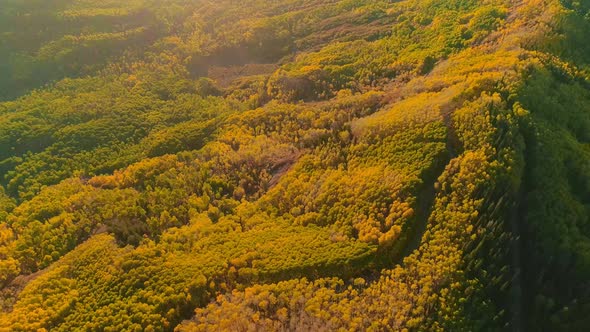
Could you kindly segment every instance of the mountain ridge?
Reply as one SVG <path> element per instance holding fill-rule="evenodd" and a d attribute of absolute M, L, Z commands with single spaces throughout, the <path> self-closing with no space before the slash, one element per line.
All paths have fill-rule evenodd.
<path fill-rule="evenodd" d="M 416 1 L 284 1 L 256 13 L 262 1 L 211 3 L 187 16 L 196 1 L 136 2 L 155 17 L 154 26 L 167 26 L 145 52 L 133 51 L 114 61 L 88 78 L 65 79 L 0 105 L 0 168 L 5 175 L 0 193 L 0 266 L 1 301 L 0 330 L 327 330 L 576 330 L 584 328 L 589 302 L 587 245 L 590 187 L 590 121 L 587 54 L 569 45 L 586 41 L 582 30 L 589 25 L 587 1 Z M 217 49 L 245 58 L 265 50 L 274 55 L 276 70 L 241 74 L 221 85 L 194 72 Z M 322 35 L 331 25 L 352 24 L 360 31 L 356 40 L 339 39 L 326 43 Z M 393 27 L 388 33 L 367 36 L 361 30 L 385 22 Z M 127 15 L 125 10 L 91 8 L 83 15 Z M 235 25 L 215 21 L 239 17 Z M 305 44 L 318 35 L 315 48 Z M 95 46 L 82 45 L 80 53 Z"/>

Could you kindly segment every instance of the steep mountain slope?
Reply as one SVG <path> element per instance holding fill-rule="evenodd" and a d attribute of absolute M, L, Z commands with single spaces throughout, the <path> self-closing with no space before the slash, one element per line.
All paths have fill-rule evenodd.
<path fill-rule="evenodd" d="M 0 22 L 1 98 L 0 118 L 0 330 L 208 331 L 213 330 L 431 330 L 435 331 L 522 330 L 584 330 L 590 308 L 590 53 L 587 32 L 590 25 L 590 1 L 492 0 L 321 1 L 317 0 L 245 1 L 56 1 L 52 3 L 1 0 Z"/>

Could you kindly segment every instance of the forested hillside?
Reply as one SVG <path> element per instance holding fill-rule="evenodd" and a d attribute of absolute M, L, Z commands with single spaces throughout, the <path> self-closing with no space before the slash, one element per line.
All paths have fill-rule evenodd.
<path fill-rule="evenodd" d="M 215 0 L 0 0 L 0 331 L 585 331 L 590 325 L 590 33 L 590 0 Z"/>

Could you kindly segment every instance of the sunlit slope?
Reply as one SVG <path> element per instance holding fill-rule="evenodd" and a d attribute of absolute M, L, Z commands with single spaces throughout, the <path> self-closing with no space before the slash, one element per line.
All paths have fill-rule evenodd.
<path fill-rule="evenodd" d="M 270 7 L 261 2 L 249 1 L 237 6 L 232 2 L 208 3 L 128 2 L 124 4 L 65 1 L 59 6 L 38 10 L 19 4 L 35 14 L 63 17 L 64 13 L 104 17 L 134 13 L 140 10 L 168 14 L 149 15 L 170 21 L 171 26 L 149 39 L 142 39 L 143 45 L 139 51 L 129 42 L 122 41 L 124 46 L 106 45 L 96 46 L 102 51 L 111 50 L 125 55 L 94 58 L 75 55 L 73 59 L 50 58 L 66 65 L 73 65 L 80 61 L 90 61 L 97 68 L 85 72 L 77 69 L 46 79 L 44 84 L 63 76 L 75 77 L 98 74 L 92 77 L 62 80 L 49 88 L 27 95 L 17 101 L 0 104 L 0 171 L 6 174 L 0 181 L 12 197 L 22 200 L 32 198 L 42 186 L 55 184 L 79 171 L 88 176 L 106 174 L 144 158 L 200 148 L 214 132 L 215 123 L 229 112 L 258 107 L 273 99 L 285 102 L 333 98 L 340 89 L 350 89 L 355 93 L 383 89 L 387 82 L 427 73 L 438 60 L 481 40 L 506 17 L 506 8 L 499 3 L 479 8 L 475 1 L 444 3 L 434 1 L 414 1 L 395 3 L 384 1 L 337 1 L 326 5 L 319 1 L 282 1 Z M 47 25 L 52 28 L 62 26 L 70 28 L 74 41 L 99 28 L 74 26 L 66 21 Z M 1 75 L 12 88 L 22 85 L 8 75 Z M 102 29 L 121 29 L 125 26 L 108 21 Z M 71 52 L 70 48 L 59 44 L 54 47 L 59 54 Z M 47 38 L 56 38 L 67 32 L 47 33 Z M 81 42 L 73 44 L 72 48 L 93 47 Z M 152 21 L 146 18 L 138 21 L 145 25 Z M 13 35 L 11 25 L 7 29 L 6 36 Z M 201 76 L 210 76 L 218 86 Z M 40 78 L 39 70 L 34 70 L 34 78 Z M 51 70 L 59 68 L 56 64 L 48 64 Z M 10 64 L 10 70 L 18 70 L 18 66 Z M 89 26 L 93 20 L 80 20 Z M 320 52 L 305 52 L 320 47 Z M 378 28 L 380 33 L 366 33 Z M 16 54 L 19 61 L 27 57 Z M 346 30 L 340 37 L 338 29 Z M 321 35 L 330 33 L 325 41 Z M 226 99 L 214 98 L 224 94 Z M 19 48 L 9 47 L 12 53 Z"/>
<path fill-rule="evenodd" d="M 48 81 L 69 76 L 53 85 L 0 105 L 0 168 L 4 174 L 0 196 L 0 330 L 189 330 L 435 330 L 462 331 L 522 329 L 583 330 L 590 310 L 588 236 L 590 184 L 590 100 L 585 33 L 590 4 L 553 1 L 432 1 L 258 1 L 228 2 L 138 1 L 125 4 L 63 1 L 34 12 L 53 17 L 89 17 L 82 29 L 59 21 L 74 32 L 51 32 L 35 47 L 58 47 L 66 34 L 88 34 L 99 21 L 111 35 L 124 28 L 114 18 L 138 16 L 138 25 L 149 26 L 154 19 L 157 33 L 137 44 L 123 39 L 124 51 L 87 59 L 95 69 L 56 72 Z"/>
<path fill-rule="evenodd" d="M 3 0 L 0 9 L 0 29 L 2 41 L 0 45 L 0 89 L 0 100 L 12 99 L 32 89 L 65 77 L 81 77 L 98 73 L 114 62 L 164 61 L 171 56 L 183 62 L 193 76 L 205 73 L 210 65 L 258 63 L 272 63 L 298 50 L 313 49 L 337 40 L 377 39 L 391 33 L 391 25 L 397 18 L 386 11 L 393 6 L 387 1 L 297 1 L 232 1 L 178 0 L 84 1 L 62 0 L 48 2 L 40 1 Z"/>

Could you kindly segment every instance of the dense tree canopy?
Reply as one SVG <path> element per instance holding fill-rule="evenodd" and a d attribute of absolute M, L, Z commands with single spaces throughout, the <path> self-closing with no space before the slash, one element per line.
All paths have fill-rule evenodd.
<path fill-rule="evenodd" d="M 46 1 L 0 0 L 0 330 L 193 331 L 325 330 L 378 331 L 584 330 L 590 313 L 590 43 L 590 1 L 546 0 L 413 0 L 399 1 L 377 0 L 219 0 Z"/>

